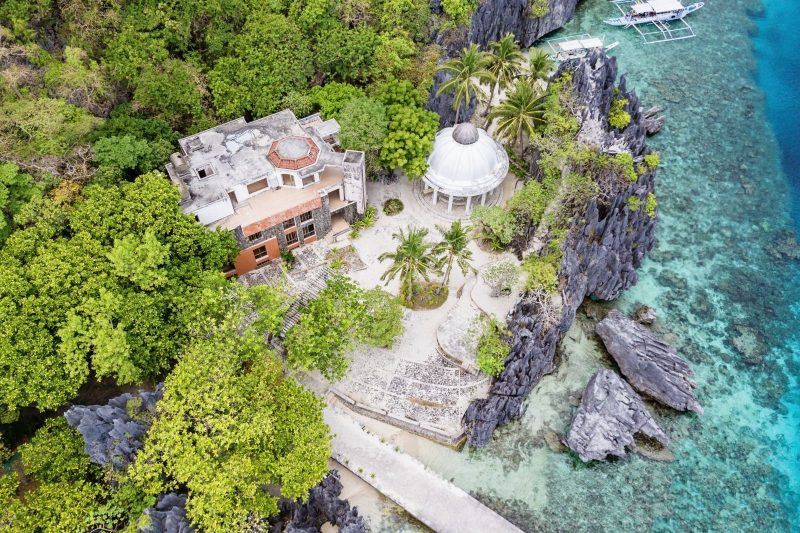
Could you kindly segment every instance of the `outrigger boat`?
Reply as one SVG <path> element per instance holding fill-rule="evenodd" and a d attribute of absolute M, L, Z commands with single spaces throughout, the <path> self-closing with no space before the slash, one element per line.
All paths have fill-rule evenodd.
<path fill-rule="evenodd" d="M 606 19 L 604 22 L 614 26 L 623 26 L 627 27 L 640 24 L 653 23 L 666 23 L 670 21 L 681 20 L 686 16 L 691 13 L 698 10 L 704 6 L 703 2 L 694 3 L 684 7 L 679 0 L 643 0 L 630 5 L 629 11 L 620 17 Z"/>
<path fill-rule="evenodd" d="M 603 39 L 595 38 L 588 34 L 574 34 L 556 38 L 544 39 L 543 42 L 548 46 L 550 54 L 550 59 L 561 62 L 562 61 L 581 58 L 587 55 L 591 50 L 602 49 L 608 51 L 619 45 L 618 41 L 605 46 Z"/>

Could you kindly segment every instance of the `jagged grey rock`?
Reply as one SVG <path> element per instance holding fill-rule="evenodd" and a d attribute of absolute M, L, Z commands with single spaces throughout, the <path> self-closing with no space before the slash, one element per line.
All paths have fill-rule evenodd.
<path fill-rule="evenodd" d="M 509 32 L 513 33 L 523 48 L 528 48 L 539 38 L 558 29 L 574 16 L 575 10 L 579 0 L 549 0 L 548 10 L 543 17 L 533 17 L 530 10 L 531 0 L 482 0 L 478 8 L 472 15 L 468 36 L 468 41 L 485 47 L 489 42 L 498 40 Z"/>
<path fill-rule="evenodd" d="M 331 471 L 321 482 L 310 490 L 307 503 L 290 502 L 286 501 L 282 506 L 282 511 L 294 513 L 286 528 L 286 533 L 312 533 L 319 532 L 323 524 L 328 522 L 337 527 L 340 533 L 363 533 L 368 531 L 368 527 L 356 508 L 350 506 L 349 502 L 339 499 L 342 489 L 342 485 L 337 471 Z"/>
<path fill-rule="evenodd" d="M 67 410 L 64 415 L 70 425 L 76 428 L 82 434 L 85 444 L 85 450 L 91 461 L 99 465 L 121 471 L 132 461 L 136 453 L 142 446 L 141 438 L 147 431 L 155 414 L 155 404 L 163 395 L 163 383 L 159 383 L 154 392 L 140 391 L 137 396 L 127 393 L 112 399 L 104 406 L 95 405 L 87 406 L 74 405 Z"/>
<path fill-rule="evenodd" d="M 658 106 L 654 106 L 643 113 L 645 124 L 646 132 L 649 137 L 659 132 L 663 127 L 665 120 L 664 115 L 658 115 L 662 112 L 662 108 Z"/>
<path fill-rule="evenodd" d="M 633 444 L 635 434 L 640 433 L 656 440 L 664 446 L 669 446 L 669 438 L 658 425 L 636 392 L 613 371 L 609 369 L 601 369 L 593 375 L 584 391 L 581 403 L 573 419 L 566 441 L 567 446 L 572 450 L 585 462 L 593 460 L 604 460 L 610 455 L 621 457 L 625 455 L 627 447 Z"/>
<path fill-rule="evenodd" d="M 159 497 L 157 504 L 153 507 L 146 508 L 143 513 L 149 518 L 149 524 L 138 529 L 136 533 L 193 533 L 194 530 L 190 524 L 185 511 L 185 507 L 187 496 L 173 493 L 169 493 Z"/>
<path fill-rule="evenodd" d="M 640 323 L 647 325 L 651 325 L 655 323 L 657 316 L 655 309 L 649 306 L 645 305 L 640 305 L 636 310 L 634 314 L 634 319 Z"/>
<path fill-rule="evenodd" d="M 432 87 L 429 92 L 429 96 L 426 108 L 439 114 L 439 129 L 455 125 L 456 112 L 453 107 L 454 95 L 452 92 L 437 93 L 441 84 L 448 80 L 451 74 L 441 71 L 435 74 Z M 458 115 L 458 119 L 460 123 L 469 122 L 477 107 L 477 100 L 473 95 L 467 105 L 462 105 Z"/>
<path fill-rule="evenodd" d="M 654 233 L 657 217 L 651 218 L 643 209 L 632 212 L 626 207 L 626 200 L 633 195 L 643 198 L 650 192 L 654 192 L 655 172 L 651 170 L 638 177 L 636 182 L 617 185 L 607 192 L 608 199 L 601 203 L 597 198 L 590 200 L 585 213 L 573 221 L 562 245 L 563 256 L 559 271 L 562 284 L 561 297 L 563 303 L 561 315 L 555 322 L 545 321 L 536 302 L 527 297 L 520 300 L 509 316 L 508 325 L 512 340 L 512 346 L 504 371 L 494 382 L 487 398 L 475 400 L 470 404 L 463 418 L 471 446 L 483 446 L 488 442 L 495 428 L 522 415 L 527 395 L 543 375 L 554 369 L 553 359 L 557 344 L 574 320 L 576 310 L 586 297 L 592 295 L 599 300 L 613 300 L 638 280 L 636 270 L 655 241 Z M 631 114 L 631 123 L 622 130 L 610 130 L 607 119 L 614 93 L 617 70 L 616 61 L 602 52 L 594 52 L 581 60 L 563 63 L 556 75 L 567 70 L 572 73 L 574 99 L 582 110 L 580 114 L 581 126 L 580 137 L 583 141 L 610 151 L 627 150 L 636 160 L 649 152 L 645 139 L 646 132 L 638 98 L 635 93 L 626 89 L 624 77 L 619 82 L 619 97 L 628 99 L 627 111 Z"/>
<path fill-rule="evenodd" d="M 688 364 L 678 356 L 675 349 L 647 328 L 616 310 L 611 310 L 605 318 L 597 324 L 596 329 L 607 349 L 619 366 L 622 373 L 635 389 L 651 397 L 660 403 L 681 411 L 691 410 L 700 413 L 704 412 L 694 396 L 695 383 L 691 378 L 693 373 Z"/>

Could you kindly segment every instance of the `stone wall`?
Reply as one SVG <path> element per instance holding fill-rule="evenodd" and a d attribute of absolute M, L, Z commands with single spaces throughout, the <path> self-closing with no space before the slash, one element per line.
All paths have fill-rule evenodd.
<path fill-rule="evenodd" d="M 654 243 L 655 218 L 649 217 L 643 208 L 633 212 L 627 207 L 627 199 L 635 194 L 644 204 L 647 194 L 654 191 L 655 171 L 648 171 L 635 182 L 618 188 L 607 203 L 601 203 L 595 198 L 589 202 L 584 216 L 574 220 L 563 245 L 563 257 L 559 274 L 563 304 L 560 316 L 554 321 L 545 322 L 536 302 L 524 296 L 509 315 L 508 326 L 512 336 L 512 347 L 503 373 L 494 383 L 487 398 L 474 401 L 462 418 L 467 430 L 469 444 L 482 447 L 488 442 L 495 428 L 522 416 L 526 397 L 543 375 L 554 370 L 554 356 L 557 344 L 574 320 L 577 309 L 588 295 L 604 300 L 612 300 L 637 281 L 636 269 Z M 620 96 L 629 100 L 627 108 L 632 118 L 630 125 L 621 131 L 608 129 L 607 116 L 613 97 L 617 72 L 616 61 L 600 51 L 580 61 L 562 64 L 561 70 L 570 69 L 573 73 L 573 87 L 577 102 L 582 106 L 580 139 L 596 146 L 618 149 L 624 147 L 638 159 L 649 151 L 645 143 L 644 121 L 636 94 L 626 90 L 624 76 L 619 85 Z"/>

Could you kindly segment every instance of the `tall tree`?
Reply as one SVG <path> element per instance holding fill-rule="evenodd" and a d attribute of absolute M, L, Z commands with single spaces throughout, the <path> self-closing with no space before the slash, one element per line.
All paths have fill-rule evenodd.
<path fill-rule="evenodd" d="M 506 99 L 489 114 L 489 121 L 497 120 L 497 134 L 511 141 L 516 140 L 521 153 L 523 146 L 523 135 L 533 136 L 536 125 L 544 123 L 546 96 L 541 94 L 529 80 L 518 80 L 510 91 Z"/>
<path fill-rule="evenodd" d="M 435 256 L 432 252 L 433 244 L 425 241 L 428 232 L 427 228 L 409 228 L 407 233 L 402 230 L 392 235 L 393 239 L 397 240 L 399 244 L 395 252 L 386 252 L 380 255 L 378 259 L 382 262 L 388 259 L 392 260 L 392 264 L 380 278 L 387 282 L 399 276 L 401 285 L 400 296 L 408 301 L 413 300 L 414 286 L 420 277 L 429 282 L 429 274 L 438 270 L 437 262 Z"/>
<path fill-rule="evenodd" d="M 178 363 L 165 381 L 163 399 L 157 403 L 157 415 L 130 470 L 132 479 L 149 494 L 156 495 L 182 487 L 188 492 L 187 515 L 197 529 L 211 533 L 246 530 L 247 521 L 264 519 L 278 512 L 278 495 L 269 487 L 278 487 L 282 496 L 292 500 L 306 497 L 310 489 L 325 476 L 330 452 L 330 433 L 322 418 L 322 400 L 284 374 L 280 358 L 267 347 L 267 335 L 277 333 L 282 325 L 280 304 L 283 297 L 276 291 L 266 288 L 260 302 L 251 302 L 247 293 L 238 292 L 241 302 L 234 301 L 222 320 L 197 336 L 184 351 Z M 260 317 L 248 323 L 254 313 Z"/>
<path fill-rule="evenodd" d="M 529 59 L 529 79 L 533 83 L 539 80 L 547 80 L 553 69 L 554 64 L 549 55 L 546 51 L 539 49 L 533 49 Z"/>
<path fill-rule="evenodd" d="M 439 268 L 444 267 L 444 273 L 443 286 L 447 286 L 454 262 L 464 275 L 475 269 L 468 263 L 472 258 L 472 251 L 468 249 L 469 235 L 471 228 L 463 226 L 461 220 L 457 220 L 452 222 L 449 228 L 438 225 L 436 227 L 438 231 L 442 234 L 442 239 L 433 249 L 433 253 L 440 258 Z"/>
<path fill-rule="evenodd" d="M 493 42 L 489 44 L 490 51 L 487 55 L 487 62 L 486 69 L 492 76 L 491 90 L 484 115 L 485 117 L 490 112 L 495 93 L 498 88 L 504 88 L 510 85 L 511 83 L 520 73 L 524 57 L 516 40 L 514 34 L 508 33 L 498 41 Z"/>
<path fill-rule="evenodd" d="M 53 409 L 71 399 L 93 370 L 97 377 L 110 376 L 122 383 L 131 383 L 166 370 L 191 336 L 192 327 L 214 315 L 223 297 L 220 289 L 227 284 L 220 270 L 236 254 L 237 247 L 229 232 L 212 232 L 180 211 L 178 190 L 158 172 L 139 177 L 135 182 L 112 187 L 88 187 L 73 207 L 50 207 L 60 213 L 56 216 L 42 216 L 35 224 L 12 233 L 0 253 L 0 313 L 4 318 L 4 327 L 0 329 L 0 420 L 13 420 L 19 408 L 33 404 L 40 409 Z"/>
<path fill-rule="evenodd" d="M 455 121 L 457 125 L 461 106 L 469 104 L 473 97 L 482 101 L 486 96 L 479 84 L 492 80 L 492 75 L 487 69 L 487 58 L 479 49 L 477 45 L 473 43 L 468 47 L 463 49 L 460 56 L 449 60 L 442 64 L 437 70 L 449 74 L 449 78 L 440 85 L 437 95 L 447 92 L 454 93 L 453 107 L 456 112 Z"/>

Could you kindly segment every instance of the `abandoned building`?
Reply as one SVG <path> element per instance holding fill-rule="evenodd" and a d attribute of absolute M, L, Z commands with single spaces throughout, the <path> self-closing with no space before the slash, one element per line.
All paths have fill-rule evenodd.
<path fill-rule="evenodd" d="M 339 126 L 335 120 L 324 120 L 317 114 L 298 120 L 290 109 L 249 122 L 239 118 L 180 140 L 181 152 L 173 153 L 166 167 L 169 177 L 181 189 L 181 204 L 183 212 L 195 215 L 199 222 L 213 228 L 221 227 L 233 231 L 241 250 L 228 274 L 243 274 L 270 260 L 279 257 L 281 252 L 315 241 L 330 233 L 336 235 L 347 231 L 357 215 L 364 213 L 366 205 L 365 161 L 363 152 L 337 149 Z"/>

